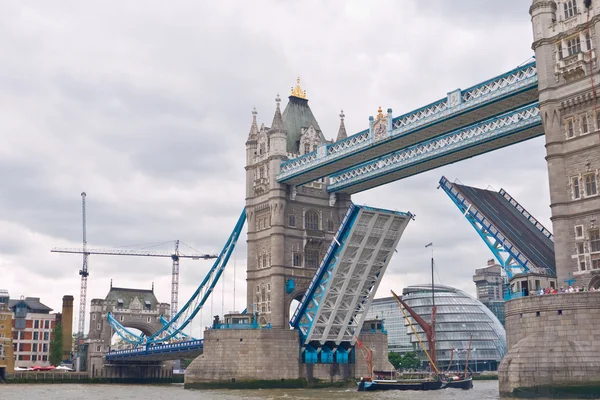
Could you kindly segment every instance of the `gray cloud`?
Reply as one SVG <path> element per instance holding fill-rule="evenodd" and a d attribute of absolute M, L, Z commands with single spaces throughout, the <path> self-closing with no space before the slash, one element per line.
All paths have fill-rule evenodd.
<path fill-rule="evenodd" d="M 259 123 L 271 124 L 276 93 L 285 98 L 298 75 L 327 139 L 337 136 L 339 109 L 345 109 L 347 131 L 360 132 L 380 105 L 399 115 L 438 99 L 457 87 L 465 88 L 517 66 L 532 55 L 528 1 L 402 1 L 326 3 L 313 0 L 300 3 L 223 1 L 215 5 L 183 0 L 179 2 L 63 2 L 58 6 L 44 1 L 0 4 L 0 88 L 0 229 L 0 269 L 2 284 L 14 295 L 36 295 L 58 311 L 62 294 L 78 295 L 81 256 L 52 254 L 49 248 L 81 246 L 80 191 L 88 192 L 88 237 L 91 247 L 114 247 L 179 239 L 203 251 L 219 252 L 245 203 L 245 142 L 250 126 L 252 107 L 257 107 Z M 548 227 L 550 214 L 543 140 L 537 139 L 356 195 L 355 203 L 412 211 L 418 216 L 409 226 L 377 295 L 386 296 L 390 289 L 428 281 L 429 252 L 422 246 L 433 240 L 440 280 L 474 294 L 471 274 L 492 256 L 437 183 L 442 175 L 479 187 L 504 187 Z M 104 297 L 112 278 L 117 286 L 150 287 L 153 281 L 160 301 L 170 298 L 170 259 L 91 256 L 88 298 Z M 183 260 L 180 303 L 187 299 L 210 266 L 211 262 Z M 236 255 L 236 309 L 245 303 L 245 240 L 241 240 Z M 219 284 L 212 310 L 233 309 L 233 271 L 226 272 L 224 307 Z M 208 304 L 203 324 L 210 323 Z"/>

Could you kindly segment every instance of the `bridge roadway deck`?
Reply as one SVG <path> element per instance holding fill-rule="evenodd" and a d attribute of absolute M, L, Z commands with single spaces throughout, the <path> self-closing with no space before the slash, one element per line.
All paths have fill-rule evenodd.
<path fill-rule="evenodd" d="M 365 130 L 336 143 L 325 145 L 315 151 L 284 163 L 281 167 L 281 172 L 277 177 L 278 182 L 294 185 L 301 185 L 405 148 L 434 138 L 538 101 L 538 85 L 534 62 L 494 78 L 458 93 L 459 99 L 456 103 L 452 103 L 451 94 L 445 99 L 440 100 L 422 108 L 393 119 L 389 130 L 383 138 L 374 139 L 372 132 Z"/>
<path fill-rule="evenodd" d="M 194 358 L 203 353 L 203 340 L 194 340 L 190 341 L 167 344 L 142 346 L 130 349 L 113 351 L 107 353 L 105 357 L 107 363 L 127 363 L 135 361 L 154 361 L 175 360 L 185 358 Z"/>
<path fill-rule="evenodd" d="M 328 192 L 339 192 L 353 194 L 424 172 L 470 158 L 539 136 L 544 134 L 542 122 L 537 105 L 533 105 L 479 124 L 432 139 L 340 172 L 330 176 L 330 183 L 327 187 Z"/>
<path fill-rule="evenodd" d="M 454 187 L 471 202 L 472 206 L 479 210 L 521 253 L 537 267 L 546 269 L 556 273 L 554 246 L 553 241 L 541 231 L 524 215 L 518 210 L 500 193 L 493 191 L 481 189 L 454 183 Z"/>

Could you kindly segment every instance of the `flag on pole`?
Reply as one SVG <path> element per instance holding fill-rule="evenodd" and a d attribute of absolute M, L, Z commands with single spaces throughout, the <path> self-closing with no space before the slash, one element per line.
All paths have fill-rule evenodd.
<path fill-rule="evenodd" d="M 424 247 L 426 248 L 431 246 L 434 244 L 431 242 Z"/>

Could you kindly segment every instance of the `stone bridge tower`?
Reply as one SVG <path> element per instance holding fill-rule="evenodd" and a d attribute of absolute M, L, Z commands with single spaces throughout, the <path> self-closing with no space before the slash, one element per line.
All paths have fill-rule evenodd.
<path fill-rule="evenodd" d="M 532 19 L 534 41 L 532 46 L 535 51 L 539 84 L 540 107 L 545 131 L 553 228 L 555 240 L 556 267 L 559 285 L 600 286 L 600 156 L 600 117 L 598 44 L 600 39 L 600 1 L 574 0 L 561 0 L 551 1 L 533 0 L 530 11 Z"/>
<path fill-rule="evenodd" d="M 282 114 L 280 108 L 280 99 L 277 95 L 275 112 L 270 128 L 262 124 L 259 129 L 255 110 L 246 146 L 246 206 L 248 227 L 247 290 L 248 312 L 258 312 L 260 324 L 270 323 L 275 328 L 289 328 L 291 300 L 301 299 L 350 204 L 350 195 L 327 194 L 325 178 L 299 187 L 293 187 L 277 183 L 276 178 L 282 162 L 316 150 L 318 146 L 327 142 L 309 106 L 305 91 L 301 90 L 298 78 L 298 85 L 293 89 Z M 337 140 L 345 139 L 346 135 L 342 113 Z"/>
<path fill-rule="evenodd" d="M 98 376 L 110 376 L 108 372 L 104 370 L 103 356 L 111 349 L 111 342 L 114 332 L 107 319 L 109 311 L 124 327 L 138 329 L 146 335 L 151 335 L 161 328 L 160 316 L 164 315 L 168 320 L 170 307 L 168 303 L 159 303 L 153 292 L 154 286 L 151 290 L 113 287 L 111 281 L 111 287 L 105 299 L 91 299 L 90 324 L 88 339 L 88 372 L 91 377 Z"/>

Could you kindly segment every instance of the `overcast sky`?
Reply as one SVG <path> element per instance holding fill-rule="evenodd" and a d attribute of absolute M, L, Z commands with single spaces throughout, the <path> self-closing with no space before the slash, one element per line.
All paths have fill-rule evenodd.
<path fill-rule="evenodd" d="M 277 93 L 285 99 L 299 75 L 313 111 L 327 139 L 336 138 L 340 109 L 344 109 L 348 133 L 362 131 L 379 105 L 399 115 L 443 97 L 452 89 L 465 88 L 516 67 L 532 56 L 529 0 L 510 0 L 280 1 L 100 1 L 0 1 L 0 287 L 10 290 L 11 297 L 34 296 L 59 312 L 63 294 L 75 295 L 78 305 L 81 256 L 50 253 L 52 247 L 81 247 L 81 191 L 88 192 L 88 240 L 90 247 L 129 247 L 178 239 L 202 251 L 219 252 L 244 206 L 245 147 L 254 105 L 260 122 L 271 125 Z M 551 230 L 544 140 L 540 138 L 353 196 L 355 203 L 413 212 L 417 219 L 409 224 L 376 297 L 388 296 L 390 288 L 400 292 L 405 285 L 429 282 L 429 251 L 423 245 L 433 241 L 439 281 L 474 294 L 473 272 L 493 256 L 443 191 L 435 189 L 442 174 L 472 186 L 504 188 Z M 158 300 L 170 301 L 170 259 L 91 256 L 88 299 L 105 297 L 112 278 L 115 286 L 150 288 L 154 281 Z M 211 261 L 181 261 L 180 304 L 184 303 L 211 265 Z M 236 310 L 245 308 L 245 244 L 236 251 Z M 226 310 L 233 310 L 233 267 L 226 274 L 225 296 L 217 288 L 212 314 Z M 205 326 L 211 312 L 203 312 Z"/>

